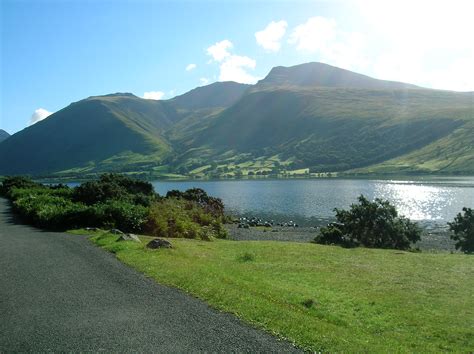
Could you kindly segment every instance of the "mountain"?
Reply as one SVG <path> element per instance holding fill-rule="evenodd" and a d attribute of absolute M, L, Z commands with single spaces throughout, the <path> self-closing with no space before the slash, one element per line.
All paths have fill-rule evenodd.
<path fill-rule="evenodd" d="M 419 88 L 417 86 L 403 83 L 376 79 L 360 74 L 326 64 L 316 62 L 287 67 L 280 66 L 273 68 L 265 79 L 258 82 L 257 87 L 263 87 L 268 86 L 272 87 L 279 86 L 312 87 L 354 88 L 357 89 L 410 89 Z"/>
<path fill-rule="evenodd" d="M 182 95 L 176 97 L 170 100 L 171 103 L 180 108 L 190 110 L 209 108 L 229 107 L 237 101 L 251 85 L 240 84 L 235 82 L 217 82 L 209 85 L 196 88 Z"/>
<path fill-rule="evenodd" d="M 429 173 L 474 174 L 474 94 L 428 89 L 404 83 L 380 80 L 320 63 L 309 63 L 290 67 L 277 67 L 254 86 L 227 82 L 221 82 L 197 88 L 173 99 L 158 101 L 142 99 L 130 94 L 117 94 L 93 97 L 74 103 L 44 120 L 14 135 L 0 144 L 0 175 L 17 173 L 73 175 L 106 171 L 141 173 L 149 176 L 213 176 L 218 177 L 276 173 L 285 174 L 317 172 L 384 173 Z"/>
<path fill-rule="evenodd" d="M 152 161 L 160 162 L 172 149 L 162 136 L 163 130 L 172 125 L 178 116 L 173 108 L 163 105 L 161 101 L 141 99 L 131 94 L 113 94 L 104 96 L 91 97 L 72 104 L 41 121 L 15 134 L 0 144 L 0 173 L 5 174 L 50 174 L 60 171 L 87 167 L 97 169 L 120 169 L 122 164 L 130 165 L 134 161 L 139 168 L 140 163 Z"/>
<path fill-rule="evenodd" d="M 10 135 L 9 133 L 1 129 L 0 130 L 0 142 L 1 142 L 9 137 Z"/>
<path fill-rule="evenodd" d="M 0 174 L 25 174 L 48 175 L 60 172 L 72 175 L 85 172 L 150 170 L 163 164 L 164 160 L 172 156 L 173 149 L 164 133 L 181 120 L 190 120 L 198 112 L 220 110 L 238 99 L 248 86 L 235 83 L 217 83 L 205 87 L 196 89 L 172 100 L 164 101 L 142 99 L 129 93 L 119 93 L 92 97 L 76 102 L 16 134 L 0 145 Z"/>
<path fill-rule="evenodd" d="M 202 164 L 210 160 L 220 163 L 228 163 L 232 161 L 221 157 L 234 156 L 246 156 L 247 161 L 265 160 L 271 170 L 275 167 L 271 160 L 285 161 L 292 169 L 309 168 L 314 171 L 323 172 L 342 171 L 371 165 L 410 153 L 448 136 L 460 136 L 459 131 L 468 130 L 458 145 L 470 143 L 469 137 L 474 136 L 472 113 L 472 94 L 462 94 L 443 91 L 421 90 L 380 90 L 325 88 L 304 89 L 298 88 L 275 88 L 260 91 L 256 90 L 246 95 L 234 105 L 222 112 L 207 129 L 196 135 L 191 145 L 194 161 L 201 156 Z M 474 171 L 474 165 L 470 164 L 467 168 Z M 461 152 L 456 150 L 454 156 Z"/>

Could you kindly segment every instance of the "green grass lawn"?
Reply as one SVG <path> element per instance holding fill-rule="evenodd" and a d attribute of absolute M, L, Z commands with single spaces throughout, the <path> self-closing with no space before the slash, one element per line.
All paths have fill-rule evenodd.
<path fill-rule="evenodd" d="M 434 352 L 447 351 L 468 352 L 474 350 L 474 256 L 443 253 L 413 253 L 391 250 L 349 249 L 311 244 L 263 241 L 234 241 L 218 240 L 210 242 L 181 239 L 171 239 L 174 249 L 150 250 L 143 248 L 148 238 L 142 238 L 142 244 L 130 242 L 115 242 L 117 236 L 99 232 L 92 237 L 92 241 L 109 251 L 114 252 L 120 260 L 163 284 L 179 288 L 204 300 L 217 309 L 235 314 L 244 320 L 294 342 L 301 347 L 312 350 L 358 352 Z"/>

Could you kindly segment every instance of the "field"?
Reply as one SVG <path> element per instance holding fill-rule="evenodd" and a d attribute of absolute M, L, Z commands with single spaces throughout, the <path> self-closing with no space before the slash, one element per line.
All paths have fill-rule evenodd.
<path fill-rule="evenodd" d="M 433 352 L 446 351 L 469 352 L 474 348 L 474 257 L 460 254 L 440 253 L 413 253 L 393 250 L 351 249 L 303 243 L 260 241 L 234 241 L 218 240 L 211 242 L 181 239 L 171 239 L 174 249 L 148 250 L 144 246 L 150 237 L 142 237 L 142 243 L 116 242 L 117 236 L 100 231 L 90 238 L 99 246 L 116 254 L 118 259 L 159 282 L 182 290 L 200 298 L 219 310 L 232 313 L 257 327 L 263 328 L 304 348 L 318 351 L 373 352 Z M 87 233 L 81 229 L 74 233 Z"/>

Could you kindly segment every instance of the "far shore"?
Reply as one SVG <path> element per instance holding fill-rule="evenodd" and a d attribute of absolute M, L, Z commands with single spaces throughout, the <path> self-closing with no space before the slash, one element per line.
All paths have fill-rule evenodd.
<path fill-rule="evenodd" d="M 167 176 L 147 176 L 140 174 L 128 174 L 131 177 L 151 182 L 190 182 L 197 181 L 202 182 L 225 181 L 258 181 L 281 180 L 311 180 L 334 179 L 355 179 L 372 180 L 376 179 L 381 180 L 396 180 L 407 181 L 412 180 L 425 181 L 440 179 L 474 178 L 474 175 L 442 174 L 424 174 L 420 173 L 412 174 L 355 174 L 339 173 L 335 173 L 302 175 L 276 175 L 231 177 L 221 178 L 211 177 L 175 176 L 171 177 Z M 99 178 L 100 174 L 90 174 L 92 175 L 62 176 L 30 176 L 37 182 L 50 184 L 69 183 L 81 183 Z"/>

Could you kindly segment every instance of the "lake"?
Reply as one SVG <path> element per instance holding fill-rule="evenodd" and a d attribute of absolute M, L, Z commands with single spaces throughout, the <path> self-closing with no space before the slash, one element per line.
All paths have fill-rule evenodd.
<path fill-rule="evenodd" d="M 299 179 L 277 180 L 230 180 L 208 181 L 156 181 L 152 183 L 156 191 L 162 195 L 172 189 L 184 190 L 195 187 L 204 189 L 208 194 L 222 199 L 228 212 L 237 215 L 249 215 L 281 221 L 294 220 L 304 226 L 318 226 L 334 219 L 333 208 L 348 208 L 352 203 L 357 202 L 357 197 L 362 194 L 370 199 L 377 198 L 387 199 L 397 207 L 400 214 L 417 221 L 426 228 L 443 228 L 465 207 L 474 208 L 474 177 L 454 177 L 438 178 L 429 177 L 425 178 L 390 180 L 384 179 Z"/>

